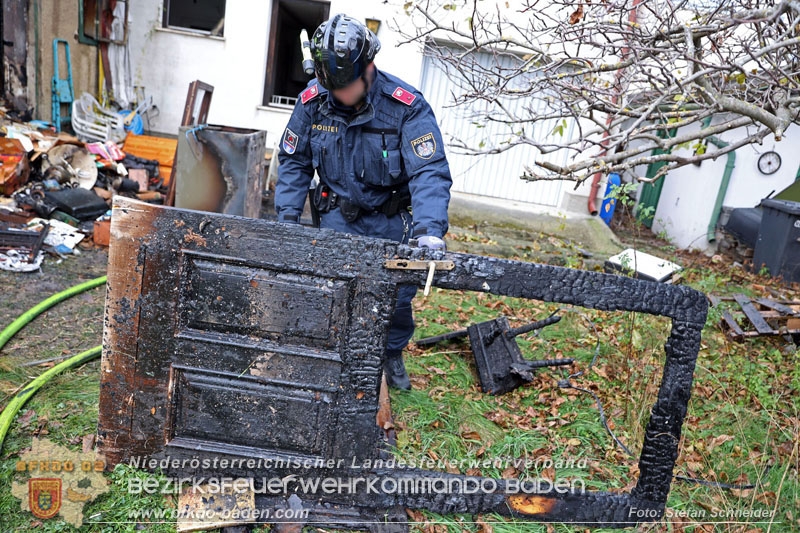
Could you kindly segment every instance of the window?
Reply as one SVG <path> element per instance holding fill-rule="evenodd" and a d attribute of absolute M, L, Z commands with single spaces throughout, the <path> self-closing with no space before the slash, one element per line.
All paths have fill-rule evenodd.
<path fill-rule="evenodd" d="M 80 43 L 95 45 L 99 43 L 110 43 L 124 45 L 127 41 L 128 23 L 127 25 L 129 2 L 125 0 L 81 0 L 78 5 L 79 11 L 79 24 L 78 39 Z"/>
<path fill-rule="evenodd" d="M 273 0 L 264 93 L 263 105 L 293 106 L 298 93 L 304 89 L 310 78 L 302 70 L 302 54 L 300 46 L 300 30 L 306 29 L 310 38 L 319 25 L 329 18 L 330 2 L 321 0 Z"/>
<path fill-rule="evenodd" d="M 217 36 L 223 36 L 225 9 L 225 0 L 164 0 L 163 23 L 164 28 L 174 28 L 192 31 Z"/>

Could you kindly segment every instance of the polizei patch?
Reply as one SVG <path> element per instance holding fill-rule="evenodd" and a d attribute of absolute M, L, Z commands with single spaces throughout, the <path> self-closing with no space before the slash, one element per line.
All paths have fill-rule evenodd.
<path fill-rule="evenodd" d="M 288 154 L 293 154 L 297 148 L 298 135 L 293 132 L 287 128 L 284 135 L 283 143 L 283 147 L 284 151 Z"/>
<path fill-rule="evenodd" d="M 414 152 L 417 156 L 423 159 L 430 159 L 436 151 L 436 143 L 432 133 L 428 133 L 418 138 L 410 141 Z"/>

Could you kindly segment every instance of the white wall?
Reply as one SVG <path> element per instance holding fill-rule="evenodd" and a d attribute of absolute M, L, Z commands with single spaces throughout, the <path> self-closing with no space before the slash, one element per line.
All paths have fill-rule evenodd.
<path fill-rule="evenodd" d="M 708 242 L 706 236 L 728 156 L 724 154 L 715 160 L 704 161 L 700 167 L 689 165 L 673 171 L 665 177 L 662 191 L 656 211 L 652 228 L 655 233 L 664 232 L 673 244 L 681 248 L 691 248 L 711 252 L 715 251 L 716 243 Z M 751 145 L 737 149 L 734 168 L 723 204 L 727 207 L 753 207 L 773 191 L 778 192 L 794 182 L 800 163 L 800 126 L 794 125 L 787 129 L 784 139 L 777 143 L 771 134 L 761 145 Z M 782 165 L 776 173 L 764 176 L 758 169 L 757 164 L 760 154 L 772 150 L 776 151 L 782 158 Z M 722 140 L 730 143 L 747 135 L 745 128 L 724 132 L 719 136 Z M 716 151 L 716 147 L 709 143 L 708 152 Z M 720 116 L 714 123 L 724 119 Z"/>
<path fill-rule="evenodd" d="M 271 1 L 227 0 L 224 36 L 220 38 L 161 29 L 163 0 L 138 0 L 132 3 L 130 15 L 130 45 L 134 83 L 145 87 L 148 93 L 153 95 L 161 114 L 150 123 L 154 132 L 177 134 L 180 123 L 189 83 L 197 78 L 215 87 L 209 115 L 210 123 L 267 130 L 267 144 L 272 146 L 281 135 L 292 110 L 262 106 L 271 13 Z M 342 12 L 361 19 L 376 18 L 383 22 L 378 34 L 382 47 L 375 61 L 377 67 L 398 76 L 414 86 L 419 86 L 422 58 L 414 43 L 397 48 L 398 37 L 389 28 L 390 19 L 405 16 L 396 7 L 375 1 L 332 0 L 330 15 Z"/>

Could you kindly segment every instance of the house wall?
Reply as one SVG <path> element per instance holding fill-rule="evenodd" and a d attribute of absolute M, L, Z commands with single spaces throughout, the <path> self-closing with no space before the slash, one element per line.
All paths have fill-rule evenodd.
<path fill-rule="evenodd" d="M 224 37 L 215 37 L 162 28 L 163 0 L 138 0 L 132 3 L 130 15 L 130 49 L 134 84 L 142 86 L 152 95 L 160 113 L 151 123 L 151 129 L 158 133 L 175 135 L 178 131 L 189 83 L 197 78 L 215 87 L 208 122 L 234 126 L 260 129 L 267 131 L 267 147 L 273 147 L 283 133 L 292 109 L 262 105 L 268 52 L 271 6 L 271 1 L 247 2 L 228 0 L 226 8 Z M 392 29 L 400 25 L 408 25 L 409 21 L 400 4 L 357 0 L 331 0 L 330 15 L 342 12 L 362 19 L 375 18 L 382 21 L 378 35 L 383 46 L 375 61 L 377 67 L 398 76 L 419 89 L 422 85 L 423 59 L 420 46 L 415 43 L 399 45 L 403 38 Z M 564 183 L 555 205 L 538 206 L 555 214 L 585 213 L 589 187 L 588 181 L 574 190 L 574 182 Z M 602 183 L 598 196 L 598 206 L 606 186 Z M 451 154 L 447 157 L 470 157 Z"/>
<path fill-rule="evenodd" d="M 224 37 L 214 37 L 161 28 L 163 0 L 143 0 L 132 3 L 130 16 L 131 30 L 131 59 L 135 84 L 144 86 L 153 96 L 161 114 L 151 123 L 153 131 L 175 135 L 180 124 L 189 83 L 197 78 L 214 86 L 214 92 L 208 122 L 267 130 L 267 146 L 273 146 L 283 132 L 292 110 L 262 105 L 266 70 L 271 12 L 271 1 L 255 2 L 227 1 Z M 330 10 L 331 15 L 341 12 L 353 14 L 361 19 L 373 17 L 382 21 L 379 32 L 382 48 L 375 61 L 376 66 L 400 77 L 416 87 L 420 80 L 422 55 L 414 52 L 412 45 L 397 48 L 398 36 L 389 29 L 389 20 L 397 16 L 395 7 L 383 3 L 346 0 L 332 0 Z"/>
<path fill-rule="evenodd" d="M 65 39 L 69 43 L 74 97 L 79 97 L 82 92 L 97 93 L 98 81 L 98 47 L 90 45 L 78 43 L 79 3 L 75 0 L 31 0 L 28 9 L 28 59 L 28 104 L 34 106 L 34 117 L 48 122 L 52 120 L 51 80 L 54 74 L 53 47 L 53 39 Z M 60 46 L 59 78 L 67 78 L 67 71 L 63 56 L 62 45 Z"/>
<path fill-rule="evenodd" d="M 656 209 L 652 228 L 655 233 L 664 233 L 672 243 L 681 248 L 697 249 L 712 253 L 716 248 L 716 242 L 708 242 L 706 235 L 728 156 L 724 154 L 715 160 L 704 161 L 701 166 L 689 165 L 672 171 L 665 177 L 662 192 Z M 800 137 L 800 126 L 792 125 L 780 142 L 776 142 L 771 134 L 761 145 L 750 145 L 737 149 L 735 165 L 723 203 L 724 207 L 753 207 L 772 192 L 778 192 L 794 182 L 800 163 L 800 152 L 797 148 Z M 761 154 L 771 150 L 776 151 L 782 158 L 781 168 L 774 174 L 764 175 L 757 168 L 758 159 Z M 729 143 L 749 135 L 744 127 L 718 135 L 720 139 Z M 718 149 L 709 143 L 709 153 Z M 721 121 L 724 117 L 716 117 L 714 123 Z"/>

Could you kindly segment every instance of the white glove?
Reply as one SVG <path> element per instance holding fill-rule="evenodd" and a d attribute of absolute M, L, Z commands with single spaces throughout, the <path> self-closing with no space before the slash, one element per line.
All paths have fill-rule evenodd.
<path fill-rule="evenodd" d="M 446 250 L 446 244 L 444 240 L 438 237 L 430 235 L 423 235 L 417 239 L 419 247 L 424 247 L 429 248 L 433 250 Z"/>

